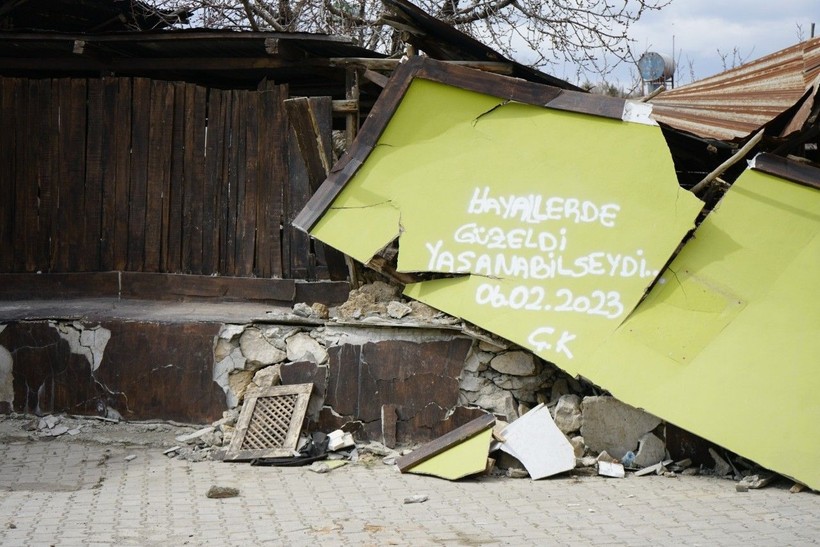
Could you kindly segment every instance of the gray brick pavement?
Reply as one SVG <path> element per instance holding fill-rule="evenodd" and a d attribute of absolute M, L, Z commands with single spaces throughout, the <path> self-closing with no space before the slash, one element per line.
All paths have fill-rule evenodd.
<path fill-rule="evenodd" d="M 304 468 L 266 468 L 216 462 L 193 463 L 164 457 L 159 449 L 55 440 L 50 442 L 23 441 L 0 444 L 0 544 L 5 545 L 241 545 L 553 545 L 807 545 L 820 541 L 820 496 L 812 493 L 789 494 L 787 483 L 748 493 L 736 493 L 733 482 L 705 477 L 650 477 L 615 479 L 568 477 L 544 480 L 486 478 L 457 482 L 400 473 L 378 462 L 345 466 L 328 474 L 315 474 Z M 220 500 L 204 497 L 212 484 L 239 487 L 240 497 Z M 405 496 L 425 493 L 430 499 L 422 504 L 403 504 Z M 128 453 L 138 456 L 131 462 L 123 460 Z"/>

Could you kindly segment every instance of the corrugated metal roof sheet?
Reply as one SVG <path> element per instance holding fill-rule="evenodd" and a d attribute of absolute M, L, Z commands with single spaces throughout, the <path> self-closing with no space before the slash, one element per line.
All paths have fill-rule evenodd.
<path fill-rule="evenodd" d="M 746 137 L 794 105 L 802 96 L 820 74 L 820 37 L 811 39 L 727 71 L 685 86 L 661 94 L 651 101 L 653 105 L 653 116 L 657 121 L 701 137 L 729 140 Z"/>

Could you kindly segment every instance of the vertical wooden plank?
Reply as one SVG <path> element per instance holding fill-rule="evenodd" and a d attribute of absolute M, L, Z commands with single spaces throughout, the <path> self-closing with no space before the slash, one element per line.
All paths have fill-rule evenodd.
<path fill-rule="evenodd" d="M 224 275 L 229 275 L 228 271 L 230 210 L 230 187 L 231 174 L 234 168 L 230 151 L 231 125 L 233 117 L 233 93 L 229 91 L 220 91 L 223 105 L 222 112 L 221 154 L 222 160 L 222 170 L 220 176 L 220 187 L 218 229 L 220 239 L 219 244 L 219 272 Z M 217 90 L 211 90 L 212 94 Z"/>
<path fill-rule="evenodd" d="M 239 156 L 240 145 L 239 140 L 240 113 L 239 102 L 239 93 L 234 90 L 230 92 L 231 97 L 230 123 L 226 137 L 226 164 L 228 169 L 227 176 L 227 218 L 225 227 L 226 233 L 225 263 L 224 274 L 229 275 L 236 275 L 236 235 L 238 182 Z"/>
<path fill-rule="evenodd" d="M 103 78 L 101 82 L 101 102 L 100 111 L 97 115 L 101 116 L 101 132 L 104 136 L 100 144 L 102 186 L 101 191 L 100 244 L 100 271 L 109 271 L 113 269 L 114 255 L 114 241 L 115 227 L 117 219 L 116 214 L 115 188 L 116 182 L 116 160 L 117 162 L 115 130 L 120 121 L 116 117 L 115 109 L 118 90 L 118 82 L 116 78 Z"/>
<path fill-rule="evenodd" d="M 257 253 L 265 266 L 262 275 L 266 277 L 283 277 L 282 258 L 282 228 L 284 210 L 283 201 L 284 189 L 288 179 L 287 144 L 287 124 L 283 102 L 287 95 L 287 86 L 278 86 L 270 82 L 263 89 L 261 94 L 263 123 L 260 129 L 260 177 L 264 198 L 260 198 L 259 226 L 262 234 L 258 241 Z"/>
<path fill-rule="evenodd" d="M 150 86 L 150 96 L 147 171 L 146 200 L 145 249 L 144 271 L 159 272 L 161 265 L 167 263 L 167 258 L 161 258 L 167 250 L 168 214 L 168 205 L 166 198 L 168 191 L 170 164 L 170 154 L 173 105 L 173 85 L 166 82 L 153 80 Z"/>
<path fill-rule="evenodd" d="M 206 109 L 207 92 L 205 88 L 189 84 L 186 88 L 186 117 L 185 138 L 186 146 L 184 170 L 186 179 L 185 184 L 184 246 L 187 246 L 186 272 L 197 274 L 202 274 L 202 246 L 203 192 Z"/>
<path fill-rule="evenodd" d="M 75 219 L 84 223 L 80 262 L 80 271 L 100 271 L 100 246 L 102 219 L 103 157 L 103 141 L 109 138 L 103 134 L 103 121 L 105 117 L 102 80 L 98 79 L 88 79 L 87 121 L 86 164 L 84 208 L 83 219 Z"/>
<path fill-rule="evenodd" d="M 60 109 L 61 79 L 50 79 L 49 84 L 51 96 L 49 117 L 50 123 L 49 136 L 49 148 L 51 157 L 50 184 L 47 199 L 41 206 L 45 215 L 50 219 L 49 251 L 48 272 L 59 272 L 58 263 L 63 245 L 62 234 L 60 230 L 61 218 L 60 202 L 61 168 L 60 160 L 61 156 Z"/>
<path fill-rule="evenodd" d="M 237 276 L 248 277 L 254 274 L 254 264 L 256 244 L 256 204 L 258 200 L 257 185 L 258 154 L 257 149 L 259 116 L 258 99 L 258 93 L 251 91 L 244 91 L 240 93 L 243 98 L 241 114 L 242 118 L 241 140 L 242 160 L 240 173 L 243 173 L 239 182 L 240 195 L 239 209 L 240 213 L 237 219 Z"/>
<path fill-rule="evenodd" d="M 170 273 L 182 273 L 182 249 L 184 189 L 185 121 L 185 85 L 178 82 L 173 84 L 174 88 L 173 122 L 172 137 L 172 152 L 170 170 L 170 179 L 169 220 L 167 242 L 168 250 L 163 271 Z"/>
<path fill-rule="evenodd" d="M 82 221 L 77 222 L 77 217 L 84 209 L 85 162 L 84 158 L 86 146 L 86 79 L 59 79 L 59 139 L 58 226 L 57 235 L 59 242 L 57 253 L 56 271 L 80 271 L 84 225 Z"/>
<path fill-rule="evenodd" d="M 151 90 L 151 80 L 136 77 L 133 81 L 133 95 L 132 106 L 130 183 L 129 192 L 128 255 L 127 267 L 128 271 L 143 271 L 145 263 L 145 240 L 148 172 Z"/>
<path fill-rule="evenodd" d="M 38 125 L 37 120 L 41 114 L 38 110 L 39 102 L 39 88 L 37 80 L 26 80 L 26 103 L 25 107 L 26 117 L 25 137 L 26 149 L 25 163 L 21 172 L 23 177 L 24 209 L 22 210 L 24 219 L 24 272 L 35 272 L 39 269 L 36 260 L 36 251 L 39 245 L 38 209 L 40 140 L 37 134 Z"/>
<path fill-rule="evenodd" d="M 246 187 L 247 179 L 246 148 L 247 140 L 246 129 L 248 122 L 247 111 L 248 91 L 237 91 L 234 107 L 237 116 L 233 134 L 234 138 L 233 148 L 236 159 L 236 187 L 235 204 L 236 210 L 235 237 L 234 263 L 233 276 L 246 276 L 243 262 L 244 248 L 246 244 L 243 226 L 246 218 Z"/>
<path fill-rule="evenodd" d="M 28 192 L 26 181 L 27 160 L 31 143 L 29 139 L 28 128 L 26 121 L 28 114 L 27 79 L 14 79 L 13 84 L 13 94 L 12 98 L 17 114 L 14 127 L 13 134 L 17 141 L 14 151 L 13 168 L 13 194 L 9 197 L 13 198 L 12 213 L 12 272 L 25 272 L 26 228 L 25 222 Z"/>
<path fill-rule="evenodd" d="M 332 162 L 331 140 L 332 126 L 332 105 L 330 97 L 296 98 L 285 103 L 289 122 L 294 128 L 301 157 L 306 168 L 308 179 L 308 196 L 316 192 L 326 177 Z M 316 270 L 308 275 L 324 278 L 329 274 L 330 278 L 336 280 L 343 280 L 347 278 L 347 267 L 343 255 L 335 250 L 324 246 L 321 242 L 313 241 L 309 250 L 314 256 L 308 256 L 309 261 L 315 260 Z M 295 215 L 304 207 L 305 203 L 293 203 L 291 213 Z M 291 221 L 295 216 L 291 216 Z"/>
<path fill-rule="evenodd" d="M 301 154 L 298 146 L 294 128 L 288 124 L 288 138 L 287 142 L 288 162 L 288 179 L 285 189 L 283 227 L 286 249 L 283 268 L 285 272 L 284 277 L 294 279 L 308 279 L 312 277 L 313 268 L 309 237 L 293 227 L 292 221 L 300 209 L 300 204 L 306 203 L 309 198 L 309 177 Z"/>
<path fill-rule="evenodd" d="M 4 128 L 0 133 L 0 198 L 0 252 L 0 272 L 5 273 L 12 271 L 13 259 L 13 209 L 15 201 L 14 190 L 15 149 L 16 120 L 14 102 L 14 78 L 0 78 L 0 115 Z"/>
<path fill-rule="evenodd" d="M 270 86 L 265 80 L 260 86 L 258 94 L 259 122 L 258 126 L 256 147 L 258 158 L 257 172 L 258 186 L 258 199 L 256 205 L 257 226 L 256 247 L 255 253 L 256 257 L 254 273 L 259 277 L 271 277 L 271 267 L 270 263 L 271 245 L 270 201 L 273 194 L 274 175 L 271 171 L 273 151 L 268 147 L 275 129 L 272 125 L 272 114 L 271 101 L 277 93 L 275 89 L 271 91 Z"/>
<path fill-rule="evenodd" d="M 125 270 L 128 264 L 130 212 L 131 170 L 131 142 L 133 130 L 133 100 L 134 96 L 133 79 L 129 78 L 118 78 L 117 83 L 117 90 L 115 104 L 115 122 L 113 136 L 115 144 L 114 148 L 115 160 L 114 200 L 115 204 L 114 215 L 112 222 L 114 227 L 113 244 L 113 269 L 119 271 Z"/>
<path fill-rule="evenodd" d="M 208 89 L 208 122 L 205 179 L 205 212 L 203 220 L 203 270 L 205 274 L 221 273 L 220 266 L 221 210 L 222 205 L 223 183 L 222 177 L 223 167 L 225 112 L 225 92 L 215 89 Z"/>
<path fill-rule="evenodd" d="M 26 249 L 27 245 L 26 220 L 28 212 L 30 188 L 29 173 L 30 164 L 28 159 L 31 154 L 32 143 L 27 121 L 29 113 L 28 79 L 15 80 L 14 99 L 19 116 L 16 120 L 15 135 L 18 140 L 15 150 L 14 168 L 14 178 L 13 235 L 12 239 L 13 249 L 13 272 L 26 272 Z"/>

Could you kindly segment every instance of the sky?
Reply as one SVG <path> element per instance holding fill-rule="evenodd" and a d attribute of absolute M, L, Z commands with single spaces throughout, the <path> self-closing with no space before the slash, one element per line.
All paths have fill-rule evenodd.
<path fill-rule="evenodd" d="M 630 36 L 634 41 L 632 46 L 638 58 L 643 51 L 654 51 L 672 56 L 672 36 L 674 36 L 675 58 L 678 62 L 677 85 L 692 82 L 692 72 L 697 80 L 724 71 L 719 51 L 728 55 L 727 61 L 731 63 L 735 48 L 743 61 L 751 61 L 799 42 L 797 24 L 801 25 L 804 39 L 809 38 L 811 22 L 816 22 L 815 36 L 820 36 L 820 0 L 673 0 L 671 4 L 659 12 L 649 12 L 630 28 Z M 608 79 L 628 88 L 633 78 L 638 76 L 634 64 L 630 75 L 630 67 L 620 67 Z M 573 67 L 560 66 L 551 71 L 556 76 L 572 81 L 576 80 Z"/>

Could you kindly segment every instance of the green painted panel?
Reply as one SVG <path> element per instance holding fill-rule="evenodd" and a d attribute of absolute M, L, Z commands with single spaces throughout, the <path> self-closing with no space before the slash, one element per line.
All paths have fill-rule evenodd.
<path fill-rule="evenodd" d="M 663 274 L 651 294 L 607 342 L 600 347 L 583 369 L 583 374 L 611 391 L 614 395 L 776 471 L 820 489 L 820 469 L 817 465 L 820 443 L 820 369 L 816 364 L 820 349 L 820 308 L 817 296 L 817 273 L 820 269 L 820 192 L 754 170 L 743 174 Z"/>
<path fill-rule="evenodd" d="M 677 185 L 671 158 L 659 128 L 512 102 L 417 78 L 412 84 L 375 148 L 314 229 L 312 235 L 365 262 L 400 233 L 399 271 L 465 274 L 465 278 L 431 281 L 407 288 L 406 294 L 451 314 L 459 316 L 529 348 L 545 358 L 571 370 L 626 318 L 692 225 L 702 203 Z M 372 205 L 388 203 L 400 213 L 393 219 Z"/>
<path fill-rule="evenodd" d="M 413 467 L 405 470 L 410 473 L 430 475 L 450 480 L 456 480 L 471 475 L 483 472 L 486 468 L 492 433 L 492 428 L 489 428 Z"/>

